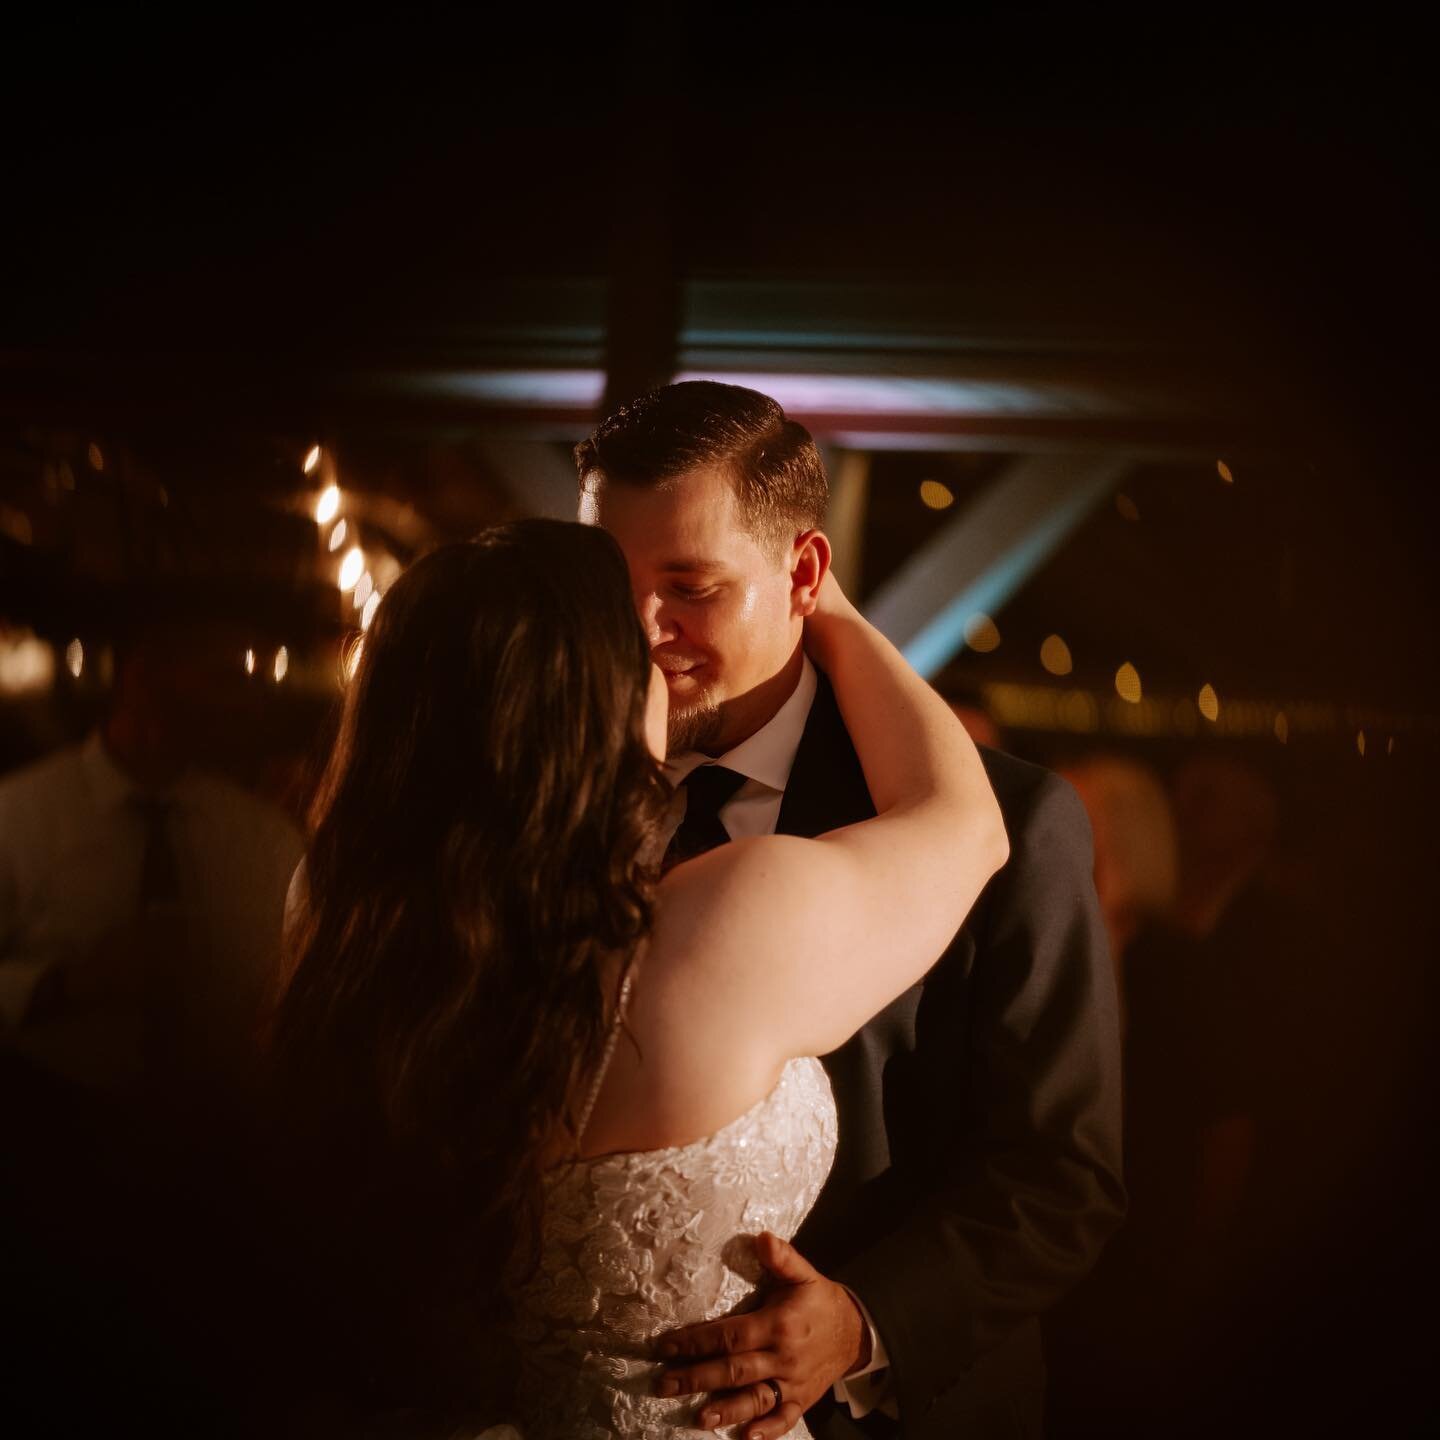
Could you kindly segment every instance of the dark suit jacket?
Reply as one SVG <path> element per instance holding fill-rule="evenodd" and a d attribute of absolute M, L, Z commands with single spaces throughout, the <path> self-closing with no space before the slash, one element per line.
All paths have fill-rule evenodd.
<path fill-rule="evenodd" d="M 825 1273 L 851 1287 L 865 1301 L 888 1351 L 906 1440 L 1039 1436 L 1044 1380 L 1038 1318 L 1088 1270 L 1122 1217 L 1119 1038 L 1115 984 L 1093 884 L 1089 822 L 1072 787 L 1044 769 L 987 749 L 982 754 L 1006 821 L 1012 854 L 936 966 L 825 1061 L 839 1106 L 839 1147 L 832 1175 L 795 1245 Z M 874 815 L 869 792 L 830 688 L 822 678 L 782 803 L 778 832 L 810 836 Z M 806 1417 L 817 1435 L 832 1440 L 898 1433 L 882 1415 L 859 1422 L 826 1399 Z"/>

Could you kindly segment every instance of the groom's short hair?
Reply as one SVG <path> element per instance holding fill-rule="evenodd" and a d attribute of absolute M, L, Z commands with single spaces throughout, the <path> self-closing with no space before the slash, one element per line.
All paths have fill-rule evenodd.
<path fill-rule="evenodd" d="M 688 381 L 657 388 L 608 416 L 574 451 L 582 496 L 598 477 L 612 483 L 659 489 L 689 471 L 718 465 L 729 473 L 746 526 L 762 543 L 785 547 L 798 535 L 823 524 L 828 500 L 828 482 L 822 458 L 807 428 L 788 419 L 776 400 L 749 388 L 711 381 Z"/>

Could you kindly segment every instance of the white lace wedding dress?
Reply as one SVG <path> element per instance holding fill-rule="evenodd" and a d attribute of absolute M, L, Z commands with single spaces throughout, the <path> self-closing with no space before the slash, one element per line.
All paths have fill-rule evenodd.
<path fill-rule="evenodd" d="M 704 1139 L 667 1149 L 610 1155 L 558 1167 L 550 1172 L 544 1223 L 544 1254 L 537 1273 L 516 1292 L 520 1413 L 525 1440 L 662 1440 L 709 1434 L 692 1426 L 703 1396 L 661 1400 L 652 1394 L 660 1364 L 652 1357 L 656 1337 L 672 1328 L 718 1318 L 757 1304 L 760 1273 L 751 1237 L 767 1229 L 789 1240 L 811 1209 L 830 1170 L 837 1140 L 836 1111 L 827 1075 L 818 1059 L 788 1061 L 774 1089 L 741 1117 Z M 802 1420 L 790 1436 L 810 1435 Z"/>

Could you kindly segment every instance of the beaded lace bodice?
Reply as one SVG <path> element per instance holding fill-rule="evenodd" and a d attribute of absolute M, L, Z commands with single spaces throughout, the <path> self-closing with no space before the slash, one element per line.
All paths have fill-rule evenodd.
<path fill-rule="evenodd" d="M 651 1357 L 656 1336 L 672 1328 L 722 1317 L 753 1304 L 761 1274 L 751 1237 L 767 1229 L 789 1240 L 810 1211 L 831 1168 L 837 1139 L 836 1112 L 826 1072 L 817 1059 L 788 1061 L 772 1091 L 745 1114 L 710 1136 L 687 1145 L 583 1160 L 551 1170 L 546 1199 L 543 1258 L 536 1274 L 516 1291 L 522 1424 L 526 1440 L 662 1440 L 710 1433 L 691 1427 L 698 1398 L 660 1400 L 651 1393 L 660 1364 Z M 790 1436 L 808 1435 L 802 1421 Z"/>

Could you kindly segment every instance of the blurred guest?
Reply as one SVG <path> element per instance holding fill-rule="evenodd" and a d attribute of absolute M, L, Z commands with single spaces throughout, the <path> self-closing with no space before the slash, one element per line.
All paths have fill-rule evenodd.
<path fill-rule="evenodd" d="M 55 1075 L 98 1090 L 124 1094 L 194 1072 L 225 1073 L 242 1054 L 259 1000 L 274 968 L 286 885 L 302 850 L 299 832 L 279 811 L 197 764 L 224 717 L 225 678 L 240 671 L 239 651 L 203 621 L 151 618 L 138 623 L 117 647 L 115 683 L 107 716 L 90 737 L 0 781 L 0 1041 Z"/>
<path fill-rule="evenodd" d="M 1130 759 L 1098 754 L 1060 771 L 1076 788 L 1090 818 L 1095 842 L 1095 881 L 1124 1003 L 1125 993 L 1124 957 L 1144 925 L 1166 914 L 1177 892 L 1177 842 L 1175 825 L 1163 785 L 1150 768 Z"/>

